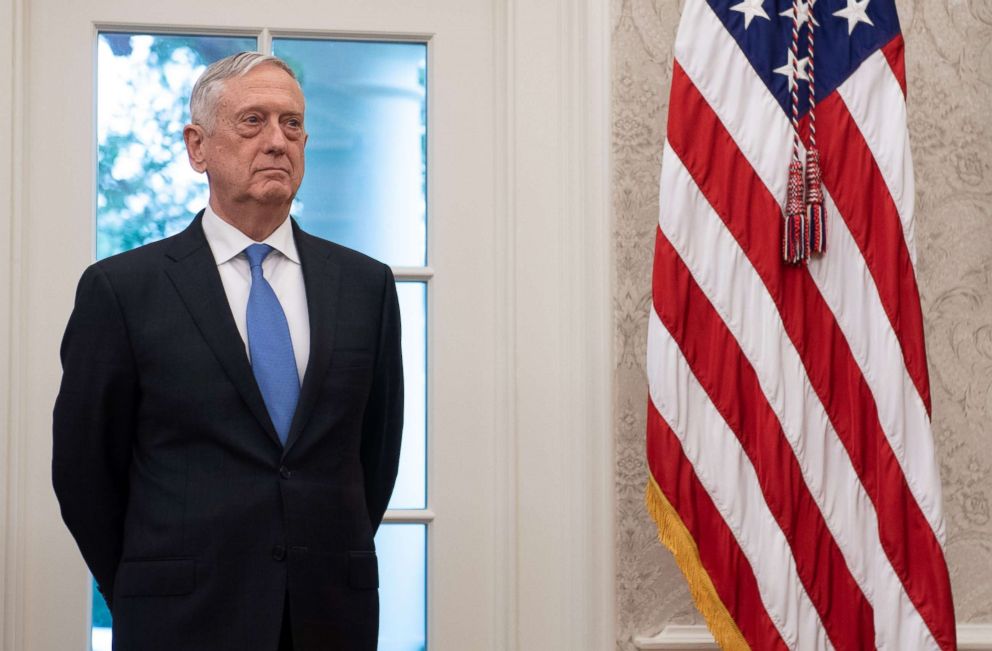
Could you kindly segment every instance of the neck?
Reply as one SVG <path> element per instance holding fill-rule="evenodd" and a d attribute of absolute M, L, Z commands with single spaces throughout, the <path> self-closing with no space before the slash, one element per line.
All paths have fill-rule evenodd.
<path fill-rule="evenodd" d="M 256 242 L 261 242 L 274 232 L 285 220 L 289 213 L 289 205 L 272 207 L 253 203 L 231 207 L 224 206 L 212 195 L 209 200 L 211 209 L 224 221 L 232 225 Z"/>

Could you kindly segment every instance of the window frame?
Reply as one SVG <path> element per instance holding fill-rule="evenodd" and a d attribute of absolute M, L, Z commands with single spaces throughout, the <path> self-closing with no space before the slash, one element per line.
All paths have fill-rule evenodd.
<path fill-rule="evenodd" d="M 117 34 L 163 36 L 212 36 L 256 38 L 257 51 L 272 55 L 274 39 L 294 39 L 423 44 L 426 49 L 426 110 L 425 199 L 426 203 L 425 218 L 426 235 L 424 256 L 426 263 L 422 265 L 389 265 L 396 282 L 422 283 L 424 287 L 426 336 L 425 341 L 425 403 L 424 474 L 424 508 L 410 509 L 386 509 L 382 524 L 424 525 L 425 529 L 425 586 L 425 645 L 430 649 L 432 537 L 432 525 L 436 516 L 431 507 L 431 458 L 433 366 L 432 359 L 434 334 L 432 305 L 434 270 L 430 265 L 432 254 L 431 238 L 432 174 L 432 105 L 431 96 L 433 68 L 432 63 L 432 35 L 412 33 L 361 33 L 306 29 L 276 29 L 265 27 L 254 30 L 243 29 L 152 25 L 141 23 L 95 23 L 94 28 L 94 88 L 99 72 L 95 50 L 101 34 Z M 96 249 L 97 205 L 94 201 L 91 221 L 94 238 L 92 248 L 94 261 Z M 92 621 L 92 599 L 90 599 L 87 621 Z M 94 119 L 94 153 L 96 149 L 96 125 Z M 93 187 L 97 187 L 95 177 Z"/>

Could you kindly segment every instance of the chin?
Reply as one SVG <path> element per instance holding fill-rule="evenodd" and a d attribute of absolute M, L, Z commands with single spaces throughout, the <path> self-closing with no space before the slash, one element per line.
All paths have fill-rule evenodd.
<path fill-rule="evenodd" d="M 257 202 L 264 205 L 283 205 L 291 202 L 295 195 L 291 188 L 284 188 L 267 188 L 258 192 L 253 195 Z"/>

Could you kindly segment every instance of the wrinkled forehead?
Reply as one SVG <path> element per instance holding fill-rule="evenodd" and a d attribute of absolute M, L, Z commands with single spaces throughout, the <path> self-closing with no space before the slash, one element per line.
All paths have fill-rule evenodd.
<path fill-rule="evenodd" d="M 303 114 L 305 107 L 305 98 L 301 87 L 297 80 L 277 65 L 267 62 L 254 67 L 245 74 L 225 80 L 221 89 L 220 103 L 233 108 L 259 103 Z"/>

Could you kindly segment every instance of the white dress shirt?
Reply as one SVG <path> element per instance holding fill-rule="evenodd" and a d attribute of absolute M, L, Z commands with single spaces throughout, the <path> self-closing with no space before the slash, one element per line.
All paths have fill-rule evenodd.
<path fill-rule="evenodd" d="M 289 216 L 263 243 L 275 249 L 267 255 L 262 264 L 263 275 L 275 292 L 287 319 L 299 376 L 301 383 L 307 366 L 310 348 L 310 335 L 309 318 L 303 274 Z M 243 249 L 256 242 L 234 226 L 220 218 L 208 204 L 202 219 L 203 231 L 217 265 L 222 284 L 236 324 L 249 356 L 246 313 L 251 284 L 250 266 Z"/>

